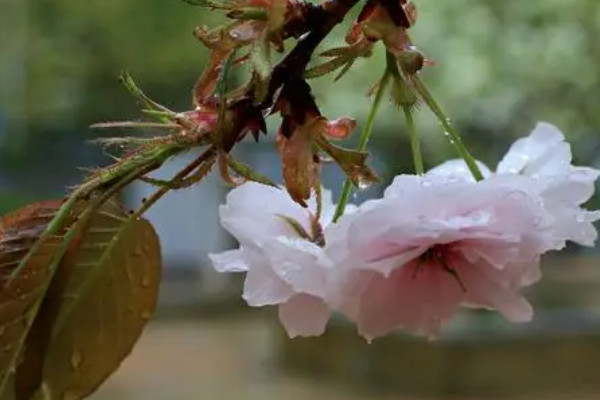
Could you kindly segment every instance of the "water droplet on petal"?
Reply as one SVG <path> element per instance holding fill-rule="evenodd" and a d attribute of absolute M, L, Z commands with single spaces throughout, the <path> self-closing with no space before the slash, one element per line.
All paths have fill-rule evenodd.
<path fill-rule="evenodd" d="M 506 198 L 518 201 L 520 201 L 524 200 L 528 197 L 526 193 L 522 191 L 511 191 L 505 195 Z"/>
<path fill-rule="evenodd" d="M 576 217 L 576 221 L 579 223 L 582 223 L 586 221 L 585 216 L 581 213 L 577 213 Z"/>

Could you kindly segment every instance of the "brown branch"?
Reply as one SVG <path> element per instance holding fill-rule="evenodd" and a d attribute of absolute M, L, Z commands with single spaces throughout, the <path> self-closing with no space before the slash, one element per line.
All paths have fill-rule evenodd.
<path fill-rule="evenodd" d="M 248 123 L 247 119 L 250 114 L 261 123 L 254 131 L 264 130 L 264 123 L 263 116 L 266 111 L 273 109 L 276 94 L 281 88 L 283 94 L 286 85 L 290 87 L 288 92 L 292 93 L 296 90 L 301 90 L 293 97 L 311 100 L 304 103 L 310 111 L 319 112 L 310 92 L 310 86 L 304 81 L 303 74 L 316 48 L 338 23 L 342 22 L 345 16 L 359 0 L 325 0 L 320 4 L 315 6 L 305 1 L 302 6 L 296 8 L 296 14 L 289 19 L 283 29 L 283 38 L 294 37 L 300 37 L 294 48 L 276 65 L 271 72 L 267 94 L 259 104 L 253 104 L 255 87 L 251 86 L 241 97 L 231 102 L 228 106 L 228 110 L 232 112 L 231 128 L 223 140 L 224 145 L 220 146 L 221 150 L 228 152 L 247 132 Z M 297 107 L 296 114 L 303 115 L 303 105 L 293 101 L 292 107 Z"/>
<path fill-rule="evenodd" d="M 303 17 L 304 21 L 303 28 L 288 32 L 292 36 L 306 34 L 298 42 L 289 54 L 274 67 L 271 76 L 268 93 L 265 100 L 261 103 L 261 108 L 266 109 L 272 105 L 273 98 L 278 89 L 288 81 L 300 79 L 310 60 L 315 49 L 337 24 L 341 22 L 345 16 L 359 0 L 326 0 L 317 7 L 307 7 L 306 13 Z M 285 27 L 294 27 L 298 22 L 292 19 Z"/>

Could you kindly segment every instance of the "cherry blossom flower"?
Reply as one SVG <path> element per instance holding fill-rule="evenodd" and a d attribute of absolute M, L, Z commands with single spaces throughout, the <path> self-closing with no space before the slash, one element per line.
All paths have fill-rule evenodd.
<path fill-rule="evenodd" d="M 220 211 L 223 226 L 241 242 L 238 249 L 210 256 L 216 269 L 223 272 L 247 272 L 243 298 L 252 306 L 278 305 L 280 319 L 290 336 L 322 334 L 332 310 L 340 311 L 357 324 L 359 333 L 369 340 L 399 329 L 434 336 L 461 306 L 495 309 L 511 322 L 527 322 L 533 317 L 533 309 L 519 291 L 541 279 L 540 256 L 550 250 L 561 248 L 568 239 L 588 246 L 594 243 L 596 232 L 592 224 L 600 215 L 580 207 L 592 195 L 598 170 L 571 165 L 571 151 L 562 134 L 552 125 L 540 123 L 529 136 L 515 142 L 494 173 L 478 161 L 484 179 L 476 183 L 463 161 L 453 160 L 436 167 L 423 176 L 399 175 L 385 191 L 383 198 L 368 201 L 346 213 L 337 224 L 329 224 L 334 211 L 329 192 L 324 193 L 320 220 L 310 210 L 316 209 L 314 196 L 308 200 L 308 208 L 303 208 L 283 190 L 250 182 L 232 191 Z M 328 125 L 333 132 L 340 126 L 346 130 L 343 120 Z"/>
<path fill-rule="evenodd" d="M 509 320 L 515 322 L 529 321 L 533 314 L 531 306 L 518 292 L 519 288 L 532 284 L 540 278 L 539 257 L 547 248 L 547 240 L 539 227 L 544 224 L 545 212 L 538 199 L 519 176 L 495 177 L 476 183 L 437 174 L 423 177 L 404 175 L 398 176 L 386 191 L 383 199 L 367 202 L 356 212 L 342 218 L 339 224 L 328 232 L 327 252 L 339 270 L 336 275 L 338 289 L 330 297 L 332 305 L 343 312 L 358 325 L 359 333 L 370 340 L 400 328 L 428 335 L 435 335 L 443 324 L 454 314 L 460 305 L 497 309 Z"/>
<path fill-rule="evenodd" d="M 246 272 L 243 297 L 250 306 L 278 305 L 279 317 L 290 337 L 322 334 L 330 315 L 329 306 L 322 300 L 326 297 L 328 272 L 333 267 L 322 247 L 322 232 L 320 224 L 327 224 L 333 217 L 334 209 L 329 191 L 323 191 L 322 214 L 319 222 L 310 210 L 316 208 L 314 197 L 309 200 L 309 209 L 304 208 L 292 200 L 285 190 L 252 182 L 248 182 L 229 192 L 225 205 L 220 208 L 221 224 L 241 243 L 239 248 L 210 256 L 216 270 L 220 272 Z"/>

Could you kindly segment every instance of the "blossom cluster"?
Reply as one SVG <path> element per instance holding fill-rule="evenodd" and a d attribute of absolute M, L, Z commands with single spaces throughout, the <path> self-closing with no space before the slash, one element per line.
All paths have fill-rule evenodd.
<path fill-rule="evenodd" d="M 476 182 L 462 160 L 449 161 L 421 175 L 398 175 L 381 197 L 348 208 L 342 218 L 332 223 L 334 207 L 328 190 L 310 198 L 306 208 L 293 201 L 284 189 L 249 182 L 231 191 L 220 211 L 221 224 L 239 241 L 239 248 L 210 256 L 215 268 L 222 272 L 246 272 L 243 298 L 252 306 L 277 305 L 281 322 L 291 337 L 323 334 L 332 311 L 341 312 L 357 325 L 358 331 L 367 341 L 399 329 L 434 337 L 460 306 L 495 309 L 511 322 L 528 322 L 533 316 L 532 307 L 518 290 L 540 280 L 540 256 L 548 251 L 562 249 L 568 240 L 591 247 L 597 235 L 593 222 L 600 218 L 600 212 L 586 210 L 582 206 L 593 194 L 595 181 L 600 171 L 571 165 L 571 148 L 559 130 L 548 123 L 539 123 L 529 136 L 516 141 L 494 171 L 479 163 L 484 179 Z"/>

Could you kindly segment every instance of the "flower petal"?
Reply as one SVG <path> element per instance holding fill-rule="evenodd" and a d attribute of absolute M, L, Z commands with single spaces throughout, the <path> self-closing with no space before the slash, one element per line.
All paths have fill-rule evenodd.
<path fill-rule="evenodd" d="M 315 296 L 325 297 L 327 288 L 327 276 L 328 270 L 332 267 L 331 263 L 325 255 L 323 249 L 315 244 L 303 239 L 292 239 L 285 237 L 279 237 L 275 240 L 271 241 L 265 245 L 264 251 L 275 274 L 283 281 L 289 285 L 297 292 L 311 294 Z"/>
<path fill-rule="evenodd" d="M 442 177 L 448 179 L 458 179 L 472 182 L 476 181 L 464 160 L 460 159 L 453 159 L 445 162 L 427 172 L 426 176 L 431 176 Z M 476 160 L 476 163 L 480 170 L 484 178 L 488 178 L 492 173 L 486 165 Z"/>
<path fill-rule="evenodd" d="M 213 266 L 217 272 L 244 272 L 248 271 L 248 267 L 243 250 L 241 248 L 239 249 L 230 250 L 219 253 L 213 253 L 209 254 L 209 258 L 212 262 Z"/>
<path fill-rule="evenodd" d="M 280 235 L 298 236 L 292 227 L 279 216 L 283 215 L 292 218 L 299 222 L 305 229 L 309 229 L 308 215 L 305 209 L 293 202 L 287 193 L 280 189 L 253 182 L 248 182 L 228 192 L 226 204 L 219 208 L 221 223 L 241 244 L 259 245 L 263 240 Z"/>
<path fill-rule="evenodd" d="M 465 287 L 466 295 L 465 302 L 472 306 L 489 307 L 497 310 L 508 320 L 512 322 L 527 322 L 531 320 L 533 316 L 533 310 L 530 304 L 515 290 L 505 285 L 506 279 L 501 272 L 491 268 L 484 268 L 481 264 L 459 265 L 456 271 Z"/>
<path fill-rule="evenodd" d="M 564 140 L 564 135 L 554 126 L 548 123 L 539 122 L 529 136 L 518 140 L 512 145 L 507 153 L 498 166 L 496 172 L 500 174 L 509 173 L 516 174 L 523 173 L 527 175 L 545 176 L 560 173 L 566 170 L 571 162 L 571 153 L 570 146 Z"/>
<path fill-rule="evenodd" d="M 243 297 L 246 302 L 251 306 L 259 307 L 259 306 L 279 304 L 288 300 L 294 295 L 294 291 L 291 286 L 280 279 L 273 271 L 270 267 L 267 260 L 259 254 L 255 252 L 247 252 L 251 257 L 251 264 L 247 274 L 244 286 Z"/>
<path fill-rule="evenodd" d="M 291 338 L 298 336 L 316 336 L 320 335 L 325 331 L 326 325 L 330 315 L 330 311 L 327 305 L 319 298 L 304 294 L 300 294 L 294 296 L 286 302 L 280 305 L 278 310 L 279 318 L 284 327 Z"/>

